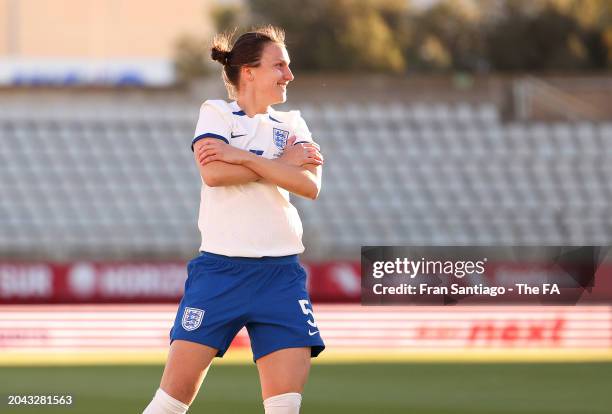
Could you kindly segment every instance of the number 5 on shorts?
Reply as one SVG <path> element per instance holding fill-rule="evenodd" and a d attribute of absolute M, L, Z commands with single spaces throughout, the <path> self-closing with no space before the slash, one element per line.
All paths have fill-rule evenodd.
<path fill-rule="evenodd" d="M 298 300 L 298 302 L 304 314 L 312 317 L 312 321 L 307 319 L 307 323 L 311 326 L 315 328 L 317 328 L 317 324 L 316 324 L 312 310 L 307 307 L 308 304 L 309 306 L 309 301 L 305 299 L 301 299 L 303 300 Z"/>

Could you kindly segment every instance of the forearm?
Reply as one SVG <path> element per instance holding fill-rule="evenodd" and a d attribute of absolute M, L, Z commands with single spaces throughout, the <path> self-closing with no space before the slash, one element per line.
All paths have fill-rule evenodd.
<path fill-rule="evenodd" d="M 212 187 L 236 185 L 246 184 L 252 182 L 258 181 L 261 177 L 251 169 L 242 165 L 230 164 L 223 161 L 213 161 L 204 166 L 200 166 L 200 170 L 202 177 L 207 185 Z"/>
<path fill-rule="evenodd" d="M 252 154 L 249 154 L 241 165 L 246 167 L 262 178 L 292 193 L 311 199 L 315 199 L 318 195 L 320 188 L 320 180 L 319 176 L 308 169 L 292 165 L 286 164 L 278 160 L 272 160 Z"/>
<path fill-rule="evenodd" d="M 320 183 L 321 165 L 323 161 L 316 146 L 302 144 L 292 147 L 277 160 L 271 160 L 242 149 L 237 148 L 214 139 L 203 139 L 197 151 L 196 159 L 200 167 L 201 175 L 208 186 L 217 186 L 242 184 L 263 179 L 296 194 L 307 198 L 314 199 L 319 195 Z M 241 169 L 229 170 L 230 166 L 241 167 Z"/>

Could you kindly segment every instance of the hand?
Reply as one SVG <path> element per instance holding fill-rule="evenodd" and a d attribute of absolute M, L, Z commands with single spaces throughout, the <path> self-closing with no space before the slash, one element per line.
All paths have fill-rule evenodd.
<path fill-rule="evenodd" d="M 318 144 L 312 142 L 296 144 L 295 145 L 296 137 L 292 136 L 287 140 L 287 144 L 282 154 L 278 159 L 282 162 L 290 165 L 299 166 L 307 164 L 322 165 L 324 161 L 323 157 L 320 152 L 320 148 Z"/>
<path fill-rule="evenodd" d="M 198 162 L 203 166 L 214 161 L 222 161 L 227 163 L 240 165 L 251 155 L 249 152 L 236 148 L 218 139 L 206 139 L 198 149 Z"/>

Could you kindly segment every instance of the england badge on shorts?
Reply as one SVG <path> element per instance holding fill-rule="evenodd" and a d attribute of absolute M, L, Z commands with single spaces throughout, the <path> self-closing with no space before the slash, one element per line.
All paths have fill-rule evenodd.
<path fill-rule="evenodd" d="M 289 135 L 289 131 L 281 130 L 283 129 L 273 128 L 273 133 L 274 143 L 278 149 L 284 149 L 286 145 Z"/>
<path fill-rule="evenodd" d="M 205 311 L 197 308 L 185 307 L 182 319 L 182 327 L 187 331 L 192 331 L 200 327 L 202 322 Z"/>

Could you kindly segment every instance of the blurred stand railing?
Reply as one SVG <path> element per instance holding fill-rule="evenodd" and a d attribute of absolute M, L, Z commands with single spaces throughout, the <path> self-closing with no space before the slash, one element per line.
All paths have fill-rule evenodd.
<path fill-rule="evenodd" d="M 546 120 L 562 119 L 572 121 L 579 121 L 583 120 L 594 121 L 607 119 L 610 115 L 605 109 L 592 104 L 541 79 L 533 76 L 529 76 L 516 80 L 513 85 L 513 93 L 516 118 L 521 121 L 525 121 L 533 119 Z"/>

